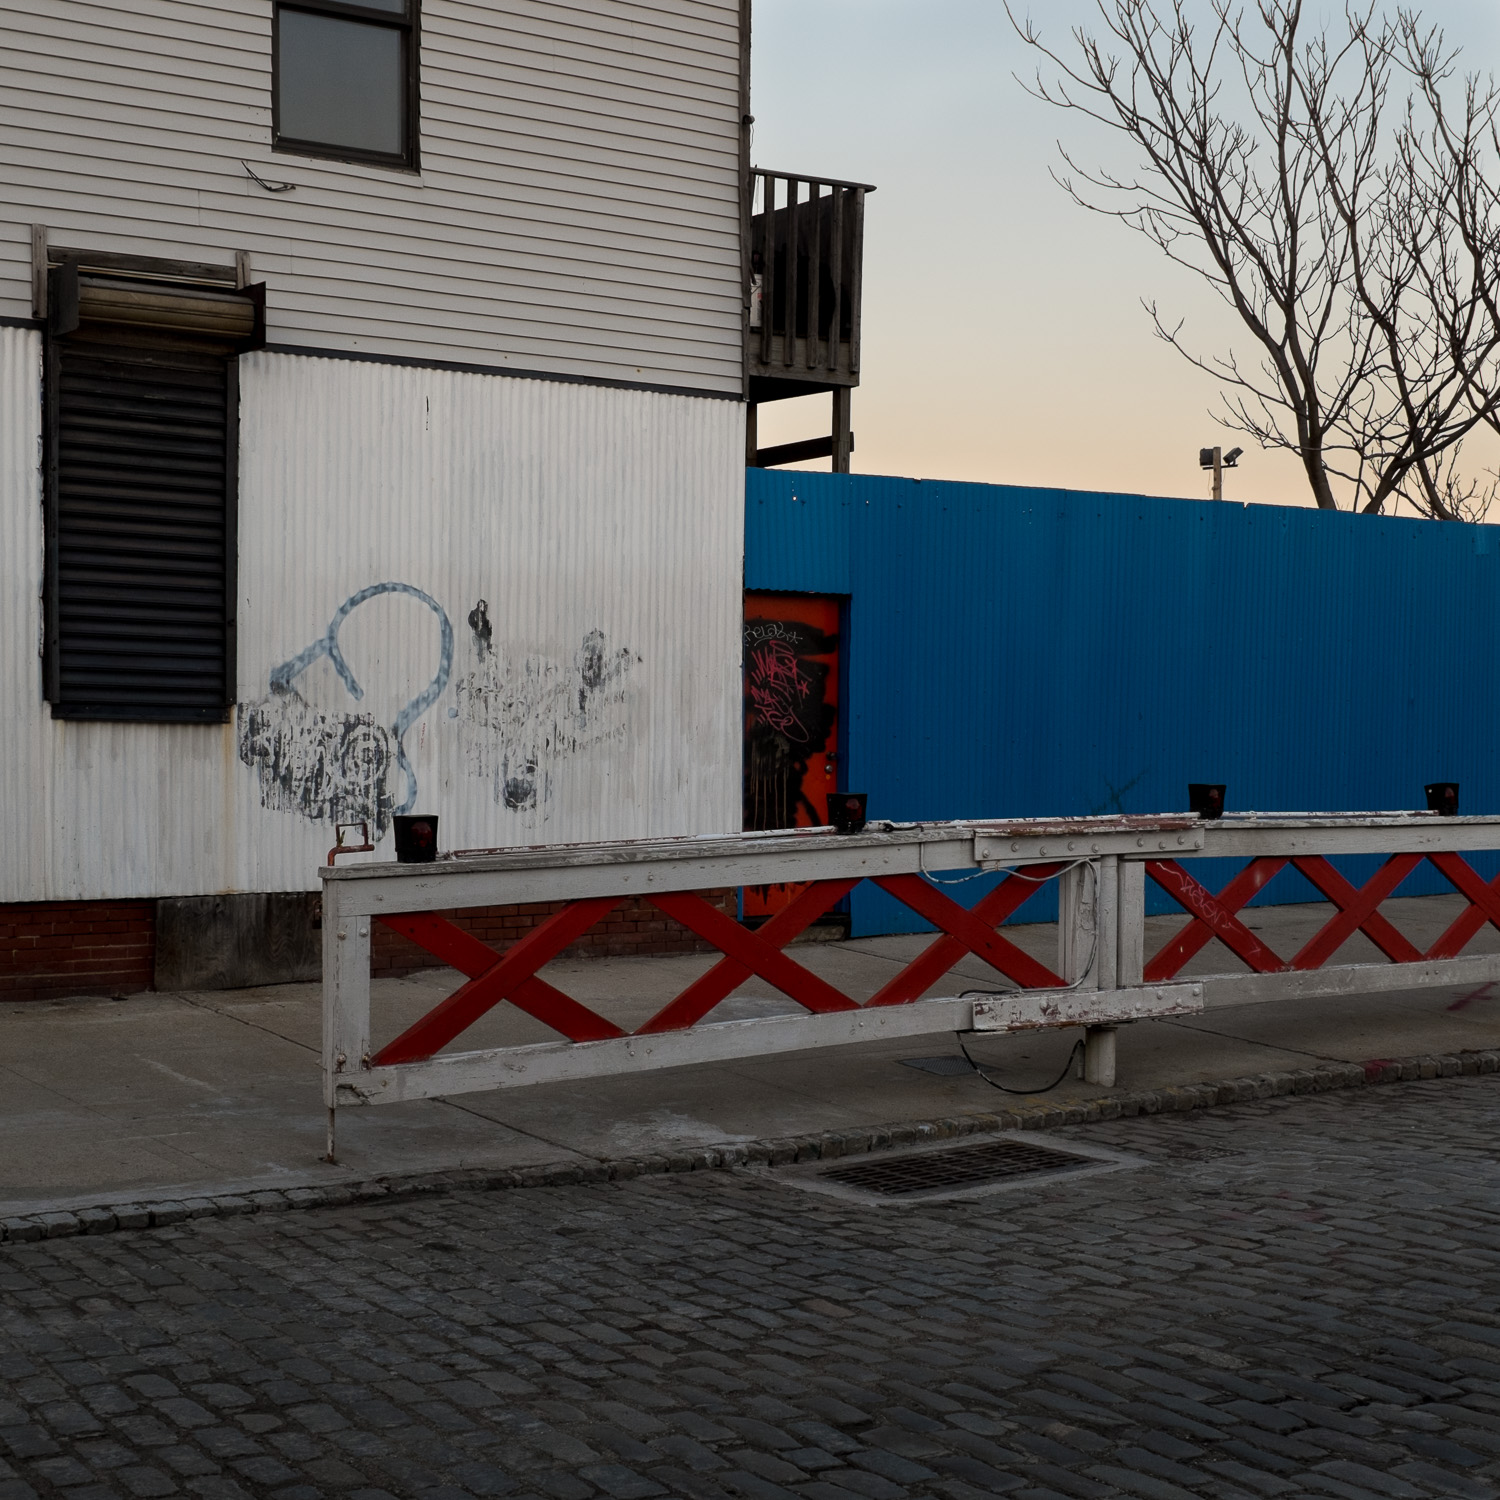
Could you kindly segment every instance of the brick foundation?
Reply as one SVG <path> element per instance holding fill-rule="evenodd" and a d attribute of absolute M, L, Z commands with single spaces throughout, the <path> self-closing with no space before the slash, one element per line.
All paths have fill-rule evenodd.
<path fill-rule="evenodd" d="M 565 950 L 561 956 L 613 956 L 717 951 L 643 899 L 631 897 Z M 548 917 L 564 909 L 566 902 L 547 902 L 438 913 L 500 952 L 541 924 Z M 440 965 L 436 959 L 421 947 L 377 922 L 373 925 L 371 967 L 375 977 L 397 977 Z M 736 893 L 731 889 L 701 892 L 708 902 L 733 917 L 737 909 Z"/>
<path fill-rule="evenodd" d="M 151 900 L 0 904 L 0 1003 L 71 996 L 116 995 L 154 988 L 158 902 Z M 705 942 L 643 900 L 631 898 L 564 951 L 567 956 L 640 955 L 713 951 Z M 442 913 L 479 939 L 502 951 L 565 905 L 557 901 Z M 438 961 L 419 946 L 377 923 L 372 934 L 372 973 L 378 977 L 400 976 L 438 965 Z M 232 952 L 226 951 L 221 973 L 192 980 L 195 987 L 228 988 L 270 981 L 265 975 L 239 971 Z M 737 909 L 734 890 L 703 892 L 709 902 L 733 917 Z M 305 973 L 287 974 L 275 979 L 306 978 Z"/>
<path fill-rule="evenodd" d="M 77 995 L 111 995 L 152 988 L 155 950 L 155 901 L 148 900 L 106 902 L 65 902 L 0 905 L 0 1001 L 34 1000 Z"/>

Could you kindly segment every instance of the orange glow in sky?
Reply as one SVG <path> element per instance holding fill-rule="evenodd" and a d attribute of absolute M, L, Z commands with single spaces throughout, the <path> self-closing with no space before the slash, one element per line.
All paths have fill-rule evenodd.
<path fill-rule="evenodd" d="M 1282 504 L 1312 503 L 1297 459 L 1261 450 L 1221 420 L 1216 385 L 1155 336 L 1141 301 L 1155 300 L 1205 353 L 1252 349 L 1233 318 L 1208 289 L 1125 227 L 1077 208 L 1051 178 L 1059 137 L 1086 163 L 1117 150 L 1105 130 L 1031 100 L 1013 75 L 1033 71 L 1037 59 L 1016 39 L 999 0 L 755 0 L 753 73 L 754 163 L 764 167 L 875 183 L 866 219 L 862 383 L 853 400 L 856 472 L 1208 498 L 1209 478 L 1196 463 L 1202 446 L 1246 447 L 1239 469 L 1225 475 L 1225 499 Z M 1443 0 L 1422 9 L 1464 48 L 1463 66 L 1488 73 L 1500 59 L 1500 9 L 1490 0 Z M 829 432 L 828 397 L 813 397 L 760 407 L 760 442 L 770 444 Z M 1063 45 L 1069 27 L 1097 15 L 1091 0 L 1033 0 L 1030 9 L 1046 38 Z"/>

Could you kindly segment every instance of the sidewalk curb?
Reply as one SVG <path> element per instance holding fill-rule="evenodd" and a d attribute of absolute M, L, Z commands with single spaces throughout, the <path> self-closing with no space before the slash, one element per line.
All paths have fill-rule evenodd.
<path fill-rule="evenodd" d="M 1330 1063 L 1300 1070 L 1266 1073 L 1219 1082 L 1124 1093 L 1070 1105 L 1040 1104 L 862 1129 L 769 1139 L 588 1162 L 566 1162 L 511 1169 L 464 1169 L 343 1184 L 160 1201 L 116 1203 L 63 1212 L 42 1212 L 0 1220 L 0 1242 L 11 1244 L 168 1225 L 194 1219 L 335 1206 L 458 1192 L 570 1185 L 748 1165 L 785 1165 L 1010 1129 L 1041 1130 L 1151 1114 L 1186 1111 L 1280 1096 L 1311 1094 L 1390 1083 L 1500 1073 L 1499 1049 L 1352 1063 Z"/>

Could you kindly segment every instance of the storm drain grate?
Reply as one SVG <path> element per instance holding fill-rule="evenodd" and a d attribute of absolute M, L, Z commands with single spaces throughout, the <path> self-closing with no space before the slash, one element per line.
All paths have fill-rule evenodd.
<path fill-rule="evenodd" d="M 1041 1172 L 1097 1167 L 1098 1161 L 1026 1142 L 1007 1140 L 833 1167 L 819 1174 L 822 1178 L 864 1191 L 893 1196 L 974 1186 Z"/>

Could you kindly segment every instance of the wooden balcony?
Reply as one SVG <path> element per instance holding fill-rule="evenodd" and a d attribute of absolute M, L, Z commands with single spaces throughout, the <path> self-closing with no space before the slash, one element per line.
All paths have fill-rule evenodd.
<path fill-rule="evenodd" d="M 871 185 L 807 177 L 755 168 L 751 172 L 749 234 L 751 275 L 748 356 L 751 401 L 765 401 L 858 384 L 864 197 Z"/>
<path fill-rule="evenodd" d="M 747 460 L 762 464 L 829 456 L 838 470 L 848 471 L 850 390 L 859 384 L 864 199 L 872 185 L 752 168 L 749 185 L 748 230 L 750 282 L 746 353 L 747 394 L 751 414 Z M 771 450 L 756 450 L 754 410 L 760 403 L 829 391 L 834 396 L 833 436 Z"/>

